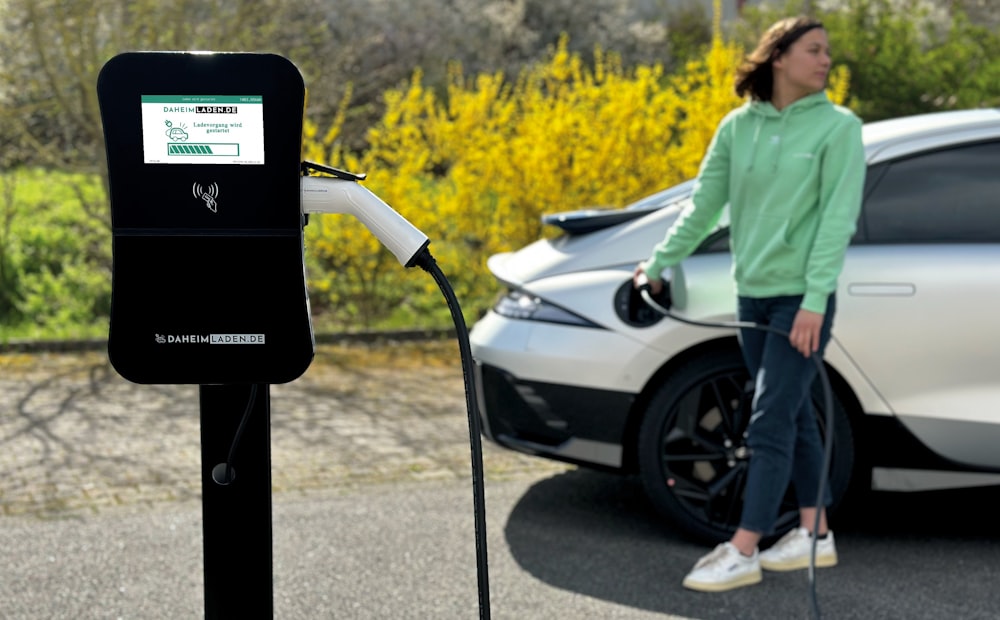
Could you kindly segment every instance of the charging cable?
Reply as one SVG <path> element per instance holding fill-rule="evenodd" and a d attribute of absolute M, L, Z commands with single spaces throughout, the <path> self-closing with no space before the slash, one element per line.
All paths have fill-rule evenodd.
<path fill-rule="evenodd" d="M 213 479 L 217 484 L 225 486 L 233 483 L 235 476 L 234 462 L 236 454 L 254 406 L 257 397 L 258 389 L 258 384 L 255 383 L 250 385 L 249 397 L 230 446 L 225 464 L 220 464 L 213 468 L 212 475 Z"/>
<path fill-rule="evenodd" d="M 425 248 L 417 255 L 415 263 L 433 277 L 446 299 L 455 325 L 462 363 L 472 458 L 477 562 L 477 572 L 479 587 L 480 618 L 485 620 L 490 617 L 488 571 L 484 498 L 484 477 L 481 441 L 481 423 L 475 397 L 473 362 L 468 330 L 457 299 L 451 286 L 429 251 Z"/>
<path fill-rule="evenodd" d="M 479 608 L 481 620 L 490 620 L 487 544 L 485 517 L 484 474 L 481 440 L 481 422 L 475 396 L 473 362 L 467 325 L 453 289 L 428 249 L 429 239 L 377 196 L 359 184 L 366 176 L 306 161 L 302 163 L 301 195 L 303 216 L 313 213 L 337 213 L 354 215 L 390 250 L 405 268 L 419 266 L 433 277 L 447 301 L 456 330 L 463 370 L 472 460 Z M 313 171 L 329 176 L 309 176 Z"/>
<path fill-rule="evenodd" d="M 817 535 L 820 522 L 820 508 L 823 504 L 826 483 L 832 458 L 833 428 L 833 413 L 832 390 L 821 355 L 812 355 L 823 390 L 826 419 L 826 436 L 824 440 L 824 453 L 818 488 L 818 494 L 816 502 L 817 509 L 814 523 L 808 570 L 808 578 L 810 589 L 810 603 L 814 618 L 820 619 L 820 612 L 816 593 L 815 566 L 818 540 Z M 789 333 L 773 326 L 743 321 L 701 321 L 681 316 L 672 312 L 668 306 L 662 305 L 653 298 L 651 286 L 645 276 L 640 274 L 638 279 L 640 295 L 647 305 L 665 316 L 677 321 L 695 326 L 713 328 L 751 329 L 772 333 L 789 339 Z M 664 287 L 669 287 L 669 282 L 664 282 Z"/>

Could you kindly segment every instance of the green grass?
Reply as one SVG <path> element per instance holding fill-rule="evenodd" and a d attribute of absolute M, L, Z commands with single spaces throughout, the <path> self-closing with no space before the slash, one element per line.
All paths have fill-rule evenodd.
<path fill-rule="evenodd" d="M 84 340 L 108 338 L 108 326 L 106 321 L 98 324 L 63 326 L 41 325 L 30 323 L 23 323 L 15 325 L 0 325 L 0 342 L 6 342 L 26 340 Z"/>

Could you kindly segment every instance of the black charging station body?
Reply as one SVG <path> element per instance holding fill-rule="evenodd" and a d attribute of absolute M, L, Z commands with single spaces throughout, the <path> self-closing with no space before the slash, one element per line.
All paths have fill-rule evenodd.
<path fill-rule="evenodd" d="M 300 180 L 302 122 L 305 105 L 305 86 L 299 70 L 287 59 L 272 54 L 160 52 L 123 53 L 106 62 L 97 85 L 108 159 L 113 247 L 112 301 L 108 355 L 117 372 L 132 382 L 154 384 L 284 383 L 298 378 L 313 360 L 314 340 L 306 285 Z"/>

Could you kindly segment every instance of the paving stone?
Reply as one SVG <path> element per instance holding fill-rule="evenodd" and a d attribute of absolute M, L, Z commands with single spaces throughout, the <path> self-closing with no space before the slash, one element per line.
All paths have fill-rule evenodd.
<path fill-rule="evenodd" d="M 132 505 L 149 505 L 201 497 L 199 387 L 188 385 L 137 385 L 120 378 L 100 351 L 0 355 L 0 515 L 31 515 L 60 517 Z M 441 355 L 366 355 L 363 363 L 345 362 L 321 346 L 315 362 L 303 376 L 288 384 L 270 386 L 272 486 L 275 493 L 305 492 L 404 479 L 425 480 L 471 477 L 471 454 L 463 377 L 456 350 L 453 362 L 441 361 Z M 503 450 L 484 440 L 482 448 L 487 478 L 566 470 L 568 466 Z"/>

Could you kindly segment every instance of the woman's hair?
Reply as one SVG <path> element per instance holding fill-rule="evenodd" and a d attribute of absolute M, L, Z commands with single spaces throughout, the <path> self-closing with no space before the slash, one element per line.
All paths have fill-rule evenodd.
<path fill-rule="evenodd" d="M 772 62 L 786 52 L 790 46 L 808 31 L 823 27 L 821 22 L 810 17 L 800 16 L 782 19 L 771 26 L 762 36 L 756 48 L 744 60 L 736 71 L 735 88 L 736 94 L 742 98 L 748 92 L 753 100 L 771 101 L 773 89 L 773 79 Z"/>

